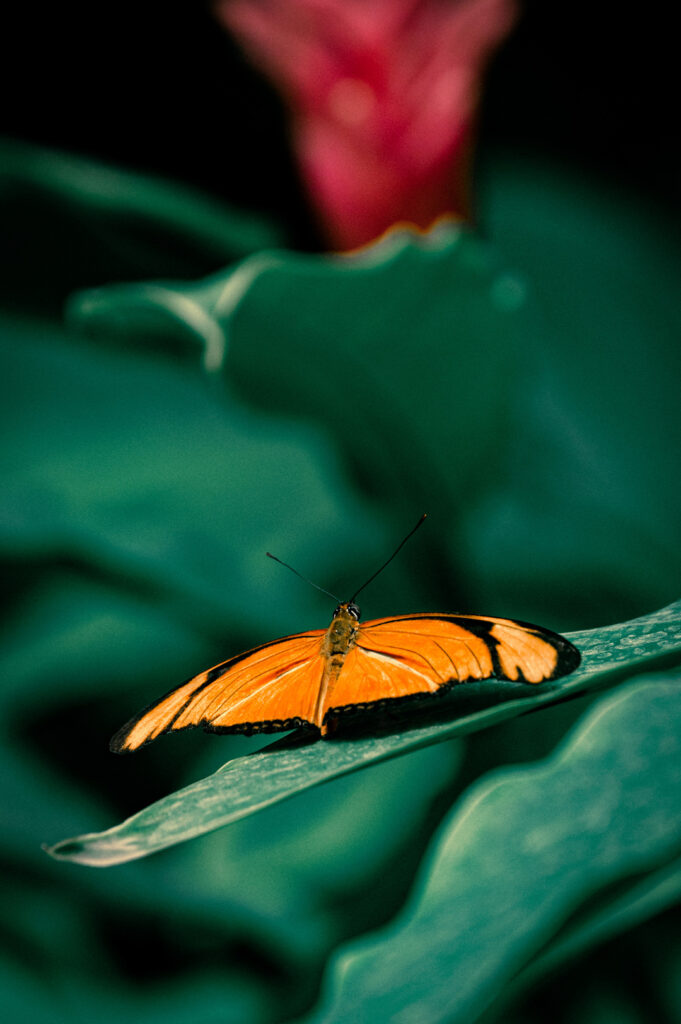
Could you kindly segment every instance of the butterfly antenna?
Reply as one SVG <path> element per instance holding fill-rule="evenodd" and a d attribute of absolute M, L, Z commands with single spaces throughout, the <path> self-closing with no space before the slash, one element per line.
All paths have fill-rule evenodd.
<path fill-rule="evenodd" d="M 323 593 L 340 603 L 340 599 L 335 595 L 326 590 L 304 576 L 291 566 L 284 562 L 282 560 L 266 551 L 266 555 L 275 561 L 287 568 L 304 581 Z"/>
<path fill-rule="evenodd" d="M 403 539 L 388 559 L 355 593 L 351 599 L 351 603 L 355 601 L 360 592 L 380 574 L 395 557 L 404 545 L 412 536 L 424 522 L 427 517 L 425 512 L 416 524 Z"/>

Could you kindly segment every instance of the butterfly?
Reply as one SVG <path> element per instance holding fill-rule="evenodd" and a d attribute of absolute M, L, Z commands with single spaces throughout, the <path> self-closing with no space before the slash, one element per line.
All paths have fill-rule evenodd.
<path fill-rule="evenodd" d="M 117 732 L 109 746 L 116 753 L 132 752 L 166 733 L 197 726 L 218 733 L 274 732 L 300 727 L 315 728 L 323 738 L 333 731 L 333 722 L 344 714 L 378 708 L 406 698 L 439 694 L 459 683 L 493 678 L 535 684 L 565 676 L 579 666 L 580 653 L 567 639 L 545 628 L 510 619 L 476 615 L 420 613 L 360 622 L 360 610 L 355 601 L 359 589 L 350 601 L 338 603 L 327 630 L 313 630 L 276 639 L 231 658 L 191 678 L 139 713 Z M 424 515 L 387 561 L 360 590 L 378 575 L 423 521 Z"/>

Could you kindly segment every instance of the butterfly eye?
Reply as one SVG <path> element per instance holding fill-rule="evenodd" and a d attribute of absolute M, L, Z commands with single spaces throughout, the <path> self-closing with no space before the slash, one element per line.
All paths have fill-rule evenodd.
<path fill-rule="evenodd" d="M 358 620 L 360 619 L 360 609 L 355 603 L 351 602 L 347 605 L 347 610 L 352 616 Z"/>

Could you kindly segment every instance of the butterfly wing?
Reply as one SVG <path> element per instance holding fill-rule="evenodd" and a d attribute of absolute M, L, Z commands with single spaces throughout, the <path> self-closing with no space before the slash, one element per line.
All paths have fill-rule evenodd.
<path fill-rule="evenodd" d="M 477 616 L 423 614 L 374 620 L 361 624 L 356 644 L 347 655 L 344 666 L 326 703 L 327 712 L 337 712 L 388 700 L 435 693 L 443 688 L 461 682 L 494 678 L 535 683 L 557 678 L 574 670 L 579 665 L 580 655 L 576 648 L 561 636 L 547 629 L 514 620 Z"/>
<path fill-rule="evenodd" d="M 129 721 L 111 740 L 110 749 L 117 753 L 133 751 L 167 732 L 197 726 L 215 732 L 270 732 L 297 727 L 312 721 L 325 661 L 321 653 L 321 641 L 326 631 L 311 631 L 271 642 L 230 659 L 196 676 L 173 690 Z"/>

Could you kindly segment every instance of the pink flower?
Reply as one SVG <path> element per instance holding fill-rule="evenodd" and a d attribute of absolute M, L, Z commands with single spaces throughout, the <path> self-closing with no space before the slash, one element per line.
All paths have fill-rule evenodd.
<path fill-rule="evenodd" d="M 370 241 L 397 221 L 409 221 L 424 229 L 445 212 L 464 218 L 469 212 L 469 162 L 482 72 L 489 57 L 509 29 L 517 11 L 513 0 L 214 0 L 217 16 L 237 37 L 256 65 L 269 75 L 287 99 L 291 112 L 294 145 L 309 193 L 331 246 L 347 250 Z"/>

